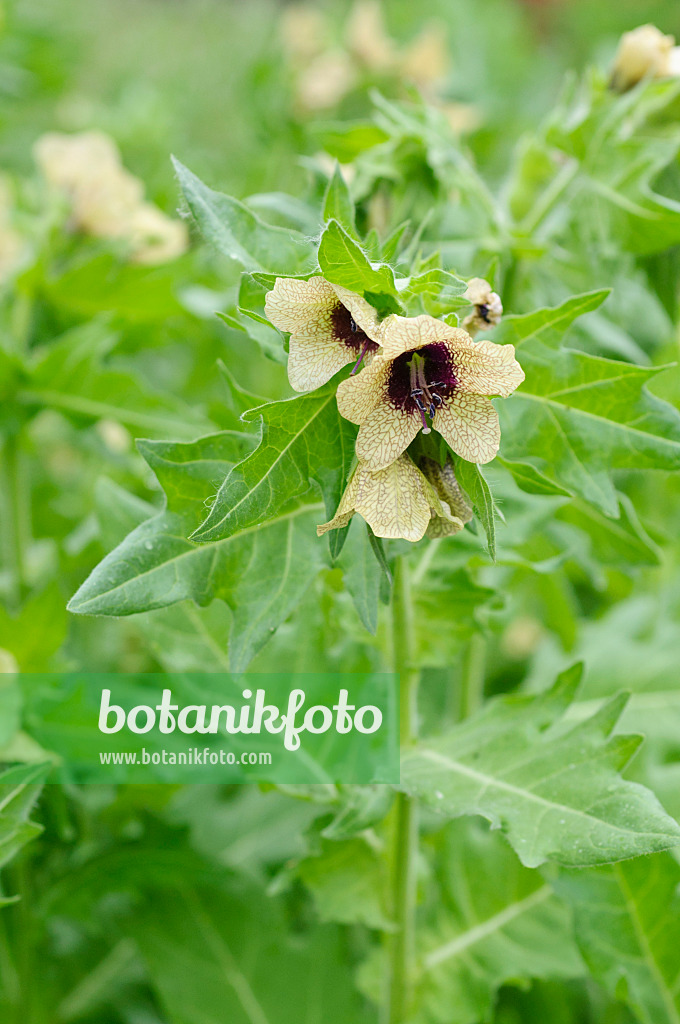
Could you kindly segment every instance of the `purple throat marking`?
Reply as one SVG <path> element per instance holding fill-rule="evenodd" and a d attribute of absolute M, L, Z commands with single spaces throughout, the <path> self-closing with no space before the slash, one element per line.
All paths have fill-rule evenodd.
<path fill-rule="evenodd" d="M 352 352 L 356 354 L 358 358 L 351 372 L 354 374 L 360 366 L 366 354 L 377 351 L 379 346 L 376 342 L 372 341 L 356 323 L 349 310 L 339 302 L 331 314 L 331 320 L 334 337 L 345 345 Z"/>
<path fill-rule="evenodd" d="M 436 413 L 453 393 L 457 383 L 454 366 L 447 345 L 440 343 L 436 343 L 425 347 L 415 352 L 405 352 L 393 361 L 387 385 L 388 400 L 396 410 L 409 414 L 416 412 L 420 415 L 423 433 L 429 433 L 431 429 L 426 417 L 433 421 Z"/>

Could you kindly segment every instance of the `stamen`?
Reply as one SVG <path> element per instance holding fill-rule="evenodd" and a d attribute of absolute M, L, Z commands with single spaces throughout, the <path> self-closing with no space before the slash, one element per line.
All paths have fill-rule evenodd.
<path fill-rule="evenodd" d="M 422 423 L 422 431 L 424 434 L 428 434 L 431 432 L 431 428 L 428 426 L 424 409 L 420 406 L 419 411 Z"/>
<path fill-rule="evenodd" d="M 349 318 L 349 326 L 352 333 L 356 333 L 358 329 L 358 327 L 352 315 L 350 313 Z"/>

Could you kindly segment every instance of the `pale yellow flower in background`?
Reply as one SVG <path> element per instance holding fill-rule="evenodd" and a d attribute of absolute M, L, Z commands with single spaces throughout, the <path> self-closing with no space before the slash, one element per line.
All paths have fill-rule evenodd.
<path fill-rule="evenodd" d="M 476 130 L 483 122 L 483 116 L 480 108 L 473 104 L 454 101 L 438 101 L 434 103 L 446 119 L 452 132 L 457 135 L 467 134 Z"/>
<path fill-rule="evenodd" d="M 327 25 L 323 13 L 308 3 L 293 3 L 285 6 L 281 16 L 281 34 L 284 47 L 290 59 L 294 62 L 306 63 L 324 51 L 326 44 Z"/>
<path fill-rule="evenodd" d="M 488 396 L 509 396 L 525 377 L 511 346 L 484 341 L 475 343 L 467 332 L 427 315 L 407 318 L 392 314 L 382 322 L 380 336 L 381 348 L 368 367 L 357 375 L 341 382 L 336 393 L 341 415 L 360 426 L 356 444 L 356 457 L 374 471 L 385 468 L 403 453 L 421 429 L 427 434 L 433 428 L 441 434 L 454 452 L 469 462 L 485 463 L 494 458 L 500 444 L 500 428 L 497 413 Z"/>
<path fill-rule="evenodd" d="M 20 266 L 26 249 L 26 243 L 22 236 L 12 226 L 13 197 L 8 182 L 0 176 L 0 283 L 7 281 Z"/>
<path fill-rule="evenodd" d="M 384 17 L 384 7 L 380 0 L 355 0 L 346 20 L 343 42 L 329 17 L 310 3 L 298 3 L 286 6 L 281 17 L 281 35 L 283 47 L 296 74 L 295 89 L 297 107 L 308 112 L 326 110 L 335 106 L 369 74 L 412 83 L 429 102 L 441 110 L 456 135 L 476 130 L 481 121 L 481 111 L 473 105 L 442 99 L 442 92 L 451 68 L 445 24 L 437 20 L 427 22 L 417 37 L 402 46 L 389 34 Z"/>
<path fill-rule="evenodd" d="M 186 251 L 188 246 L 188 232 L 185 223 L 179 220 L 167 217 L 161 210 L 152 203 L 144 202 L 134 208 L 129 217 L 127 225 L 126 236 L 132 247 L 132 258 L 134 262 L 147 265 L 156 265 L 176 259 Z"/>
<path fill-rule="evenodd" d="M 349 50 L 361 64 L 371 70 L 381 72 L 388 71 L 396 64 L 398 56 L 397 46 L 388 33 L 384 20 L 382 4 L 377 0 L 356 0 L 349 16 L 346 37 Z"/>
<path fill-rule="evenodd" d="M 123 168 L 118 150 L 113 140 L 102 133 L 93 131 L 70 135 L 50 132 L 38 139 L 34 148 L 35 159 L 47 182 L 67 194 L 70 200 L 73 219 L 77 228 L 98 237 L 116 237 L 120 232 L 120 227 L 137 205 L 143 201 L 144 189 L 141 182 Z"/>
<path fill-rule="evenodd" d="M 330 284 L 320 275 L 304 281 L 294 279 L 278 278 L 265 300 L 265 314 L 273 325 L 290 334 L 288 369 L 289 382 L 296 391 L 308 391 L 319 387 L 329 380 L 344 366 L 352 362 L 357 370 L 361 364 L 368 364 L 379 347 L 377 339 L 379 335 L 377 311 L 362 297 L 340 286 Z"/>
<path fill-rule="evenodd" d="M 450 55 L 446 41 L 445 26 L 438 21 L 432 21 L 425 25 L 415 40 L 408 45 L 401 56 L 400 69 L 406 77 L 412 80 L 421 91 L 427 92 L 433 87 L 440 87 L 450 73 L 451 67 Z"/>
<path fill-rule="evenodd" d="M 357 79 L 357 73 L 349 55 L 341 49 L 332 49 L 316 57 L 300 74 L 297 85 L 297 101 L 302 108 L 309 111 L 323 110 L 336 105 L 355 86 Z"/>
<path fill-rule="evenodd" d="M 389 539 L 403 539 L 415 542 L 422 539 L 434 518 L 447 524 L 453 534 L 463 528 L 466 520 L 455 514 L 424 475 L 407 455 L 403 455 L 381 471 L 373 471 L 359 461 L 352 474 L 334 517 L 327 523 L 316 526 L 319 537 L 330 530 L 344 528 L 355 513 L 360 514 L 370 526 L 376 536 Z"/>
<path fill-rule="evenodd" d="M 48 133 L 37 140 L 34 151 L 37 164 L 47 182 L 67 197 L 70 203 L 73 227 L 95 237 L 124 241 L 129 245 L 132 259 L 141 263 L 156 264 L 166 262 L 182 254 L 188 248 L 188 231 L 183 223 L 168 217 L 155 205 L 145 201 L 143 183 L 123 167 L 116 143 L 104 133 L 92 131 L 75 134 Z"/>
<path fill-rule="evenodd" d="M 491 286 L 486 280 L 479 278 L 473 278 L 469 280 L 467 289 L 463 297 L 475 307 L 473 312 L 463 320 L 462 327 L 472 336 L 486 327 L 494 326 L 501 321 L 503 308 L 500 296 L 492 290 Z"/>
<path fill-rule="evenodd" d="M 677 75 L 680 70 L 680 49 L 674 46 L 675 40 L 672 35 L 665 35 L 654 25 L 646 24 L 624 34 L 621 38 L 614 60 L 610 81 L 611 88 L 619 92 L 625 92 L 647 77 L 656 79 Z"/>

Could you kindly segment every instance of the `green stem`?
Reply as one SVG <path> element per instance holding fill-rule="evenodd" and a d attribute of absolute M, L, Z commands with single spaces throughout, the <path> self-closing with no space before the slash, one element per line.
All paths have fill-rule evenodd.
<path fill-rule="evenodd" d="M 0 461 L 0 476 L 3 496 L 5 527 L 2 532 L 4 540 L 4 562 L 9 570 L 10 582 L 10 604 L 16 608 L 20 605 L 26 580 L 26 550 L 27 546 L 26 525 L 26 514 L 22 470 L 19 446 L 19 437 L 15 434 L 10 434 L 5 438 Z"/>
<path fill-rule="evenodd" d="M 575 178 L 579 170 L 579 162 L 574 159 L 564 165 L 539 197 L 529 213 L 520 224 L 520 230 L 524 236 L 530 237 L 551 212 L 562 197 Z"/>
<path fill-rule="evenodd" d="M 486 658 L 486 642 L 482 634 L 475 632 L 472 636 L 464 657 L 459 700 L 458 717 L 461 722 L 480 708 L 484 699 L 485 666 Z"/>
<path fill-rule="evenodd" d="M 392 858 L 391 910 L 396 929 L 389 942 L 389 983 L 387 1024 L 403 1024 L 407 1020 L 411 1004 L 415 954 L 416 867 L 419 837 L 417 801 L 400 792 L 397 797 L 392 845 Z M 400 741 L 402 746 L 412 745 L 417 735 L 417 694 L 420 672 L 416 665 L 414 622 L 407 564 L 398 558 L 394 578 L 392 625 L 393 669 L 400 674 Z"/>

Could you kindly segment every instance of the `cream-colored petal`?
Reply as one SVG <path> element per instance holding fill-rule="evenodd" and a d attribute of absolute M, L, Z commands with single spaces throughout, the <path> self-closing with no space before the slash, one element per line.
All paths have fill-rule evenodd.
<path fill-rule="evenodd" d="M 420 540 L 424 535 L 430 520 L 430 504 L 425 492 L 426 480 L 407 456 L 403 456 L 379 472 L 373 472 L 360 463 L 357 471 L 358 485 L 355 501 L 356 510 L 368 522 L 377 537 L 395 539 L 400 538 L 414 542 Z"/>
<path fill-rule="evenodd" d="M 646 77 L 659 78 L 666 77 L 669 73 L 670 58 L 675 41 L 673 36 L 664 34 L 654 25 L 646 24 L 622 35 L 615 57 L 610 80 L 611 87 L 621 93 L 629 89 Z"/>
<path fill-rule="evenodd" d="M 407 351 L 416 350 L 430 344 L 447 341 L 459 334 L 465 334 L 460 329 L 451 327 L 442 321 L 425 314 L 411 318 L 391 314 L 382 321 L 380 342 L 383 347 L 384 357 L 393 359 Z"/>
<path fill-rule="evenodd" d="M 356 453 L 359 460 L 365 462 L 368 468 L 376 471 L 387 467 L 403 453 L 422 427 L 420 415 L 416 412 L 409 413 L 397 410 L 388 403 L 381 403 L 361 425 L 356 442 Z"/>
<path fill-rule="evenodd" d="M 431 519 L 426 532 L 427 537 L 431 539 L 439 539 L 459 533 L 464 527 L 464 522 L 455 516 L 443 516 L 435 513 Z"/>
<path fill-rule="evenodd" d="M 340 301 L 349 311 L 358 327 L 372 340 L 379 344 L 380 334 L 377 310 L 372 306 L 361 296 L 338 285 L 330 285 Z"/>
<path fill-rule="evenodd" d="M 333 377 L 342 367 L 355 359 L 352 351 L 332 337 L 318 337 L 313 335 L 297 334 L 291 335 L 287 370 L 291 387 L 298 392 L 310 391 L 320 387 Z"/>
<path fill-rule="evenodd" d="M 492 292 L 491 285 L 484 279 L 475 277 L 470 279 L 467 283 L 467 288 L 463 296 L 471 305 L 489 304 L 491 300 L 491 296 L 496 294 Z"/>
<path fill-rule="evenodd" d="M 363 423 L 383 398 L 389 377 L 391 363 L 378 353 L 372 359 L 361 371 L 340 383 L 337 390 L 337 401 L 340 414 L 351 422 L 359 424 Z"/>
<path fill-rule="evenodd" d="M 274 287 L 267 295 L 265 301 L 265 315 L 278 329 L 294 334 L 302 331 L 305 335 L 319 334 L 328 334 L 331 329 L 331 316 L 337 304 L 337 298 L 333 289 L 323 277 L 317 276 L 305 281 L 277 277 Z"/>
<path fill-rule="evenodd" d="M 515 351 L 513 345 L 499 345 L 487 340 L 474 342 L 462 330 L 459 337 L 447 344 L 453 361 L 458 390 L 479 395 L 495 395 L 506 397 L 510 395 L 524 379 L 524 372 L 515 358 Z"/>
<path fill-rule="evenodd" d="M 489 399 L 481 395 L 471 394 L 456 390 L 453 394 L 436 413 L 432 425 L 445 439 L 453 451 L 467 461 L 479 464 L 490 462 L 496 455 L 500 442 L 500 428 L 497 413 Z"/>

